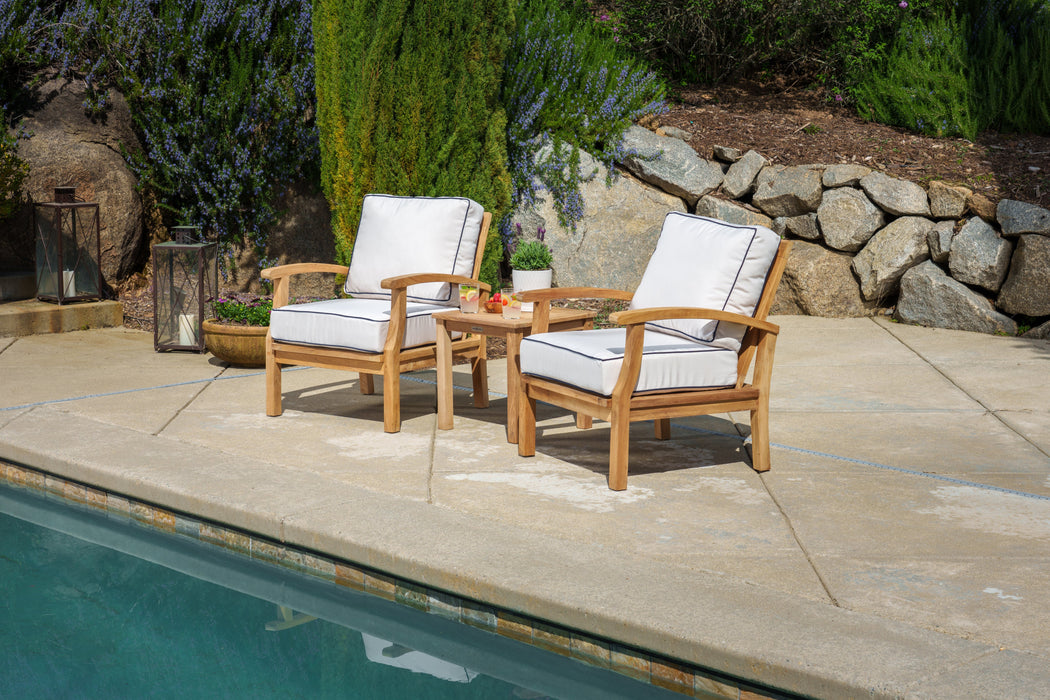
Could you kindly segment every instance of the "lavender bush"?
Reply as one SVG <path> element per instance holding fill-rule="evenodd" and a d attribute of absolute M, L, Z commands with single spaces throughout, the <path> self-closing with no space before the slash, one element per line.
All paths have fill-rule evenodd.
<path fill-rule="evenodd" d="M 314 114 L 313 49 L 310 0 L 256 0 L 234 3 L 211 0 L 75 0 L 69 3 L 43 0 L 0 0 L 0 63 L 5 70 L 0 99 L 11 102 L 19 91 L 26 94 L 32 72 L 45 65 L 88 86 L 85 109 L 98 115 L 105 113 L 111 85 L 125 93 L 145 151 L 124 153 L 142 187 L 151 189 L 172 220 L 203 228 L 220 246 L 226 259 L 240 245 L 253 246 L 264 267 L 272 262 L 266 256 L 268 234 L 280 210 L 279 194 L 285 186 L 305 176 L 315 177 L 319 156 Z"/>
<path fill-rule="evenodd" d="M 574 228 L 585 212 L 580 191 L 580 149 L 587 151 L 603 162 L 612 174 L 613 162 L 624 158 L 623 134 L 632 121 L 644 115 L 666 111 L 663 82 L 635 60 L 626 57 L 611 36 L 594 25 L 589 17 L 565 10 L 554 0 L 528 0 L 519 7 L 518 32 L 512 37 L 506 60 L 502 99 L 508 116 L 507 139 L 509 166 L 513 183 L 512 208 L 533 204 L 537 191 L 548 189 L 562 224 Z M 500 224 L 504 240 L 510 243 L 514 237 L 507 218 Z"/>

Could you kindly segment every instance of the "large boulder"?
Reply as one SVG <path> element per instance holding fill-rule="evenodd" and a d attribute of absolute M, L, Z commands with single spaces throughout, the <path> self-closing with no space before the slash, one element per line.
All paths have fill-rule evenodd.
<path fill-rule="evenodd" d="M 940 181 L 935 180 L 930 182 L 928 193 L 931 215 L 938 219 L 957 219 L 963 216 L 966 210 L 966 202 L 972 191 L 964 187 L 950 185 Z"/>
<path fill-rule="evenodd" d="M 748 226 L 753 225 L 759 225 L 771 229 L 775 228 L 773 220 L 763 214 L 754 211 L 736 202 L 724 200 L 708 194 L 698 202 L 695 210 L 696 214 L 724 221 L 729 223 Z"/>
<path fill-rule="evenodd" d="M 879 172 L 874 172 L 860 179 L 860 186 L 873 202 L 887 212 L 896 216 L 931 216 L 927 194 L 924 189 L 916 183 L 891 177 Z"/>
<path fill-rule="evenodd" d="M 855 252 L 861 249 L 867 242 L 885 223 L 884 213 L 877 207 L 859 190 L 847 187 L 827 190 L 817 211 L 817 219 L 826 243 L 834 249 L 850 252 Z"/>
<path fill-rule="evenodd" d="M 851 271 L 851 255 L 829 250 L 819 245 L 802 241 L 794 241 L 772 309 L 773 314 L 802 314 L 826 317 L 845 317 L 868 316 L 875 313 L 877 305 L 864 299 L 861 294 L 858 283 Z"/>
<path fill-rule="evenodd" d="M 26 116 L 24 127 L 30 138 L 19 140 L 18 153 L 31 167 L 24 189 L 34 202 L 53 202 L 55 187 L 74 186 L 79 200 L 99 203 L 102 274 L 109 284 L 124 279 L 142 268 L 149 251 L 147 237 L 144 233 L 142 200 L 136 189 L 137 179 L 127 166 L 121 154 L 122 149 L 133 152 L 141 149 L 132 127 L 132 121 L 126 101 L 119 92 L 111 91 L 108 109 L 103 117 L 88 118 L 83 105 L 86 98 L 84 82 L 56 78 L 44 82 L 39 89 L 40 108 Z M 0 234 L 6 234 L 0 223 Z"/>
<path fill-rule="evenodd" d="M 755 179 L 766 163 L 766 159 L 754 150 L 749 150 L 732 164 L 726 173 L 722 183 L 723 193 L 734 199 L 740 199 L 752 191 Z"/>
<path fill-rule="evenodd" d="M 303 262 L 332 262 L 336 256 L 330 209 L 326 199 L 313 183 L 302 181 L 280 192 L 275 205 L 283 214 L 271 232 L 268 241 L 270 254 L 276 258 L 266 263 L 276 265 Z M 246 249 L 237 256 L 236 264 L 229 274 L 228 287 L 242 292 L 265 293 L 259 274 L 262 264 L 253 252 Z M 295 275 L 291 280 L 291 294 L 293 298 L 334 296 L 335 284 L 334 275 L 326 273 Z"/>
<path fill-rule="evenodd" d="M 694 149 L 680 139 L 660 136 L 642 127 L 633 126 L 628 128 L 624 136 L 624 148 L 630 155 L 623 159 L 623 166 L 636 177 L 657 187 L 668 193 L 684 199 L 692 206 L 703 196 L 716 189 L 722 184 L 723 172 L 719 165 L 699 157 Z"/>
<path fill-rule="evenodd" d="M 998 235 L 990 225 L 980 218 L 970 218 L 953 237 L 949 254 L 949 269 L 953 277 L 963 283 L 981 287 L 992 292 L 997 292 L 1005 280 L 1010 263 L 1012 244 Z"/>
<path fill-rule="evenodd" d="M 949 276 L 932 261 L 926 261 L 908 270 L 902 277 L 895 317 L 904 322 L 933 327 L 991 333 L 1017 334 L 1017 326 L 1013 320 L 997 311 L 989 300 Z"/>
<path fill-rule="evenodd" d="M 1004 236 L 1014 236 L 1024 234 L 1039 234 L 1050 237 L 1050 210 L 1035 205 L 1013 200 L 1004 199 L 999 202 L 996 209 L 996 218 L 1000 225 Z"/>
<path fill-rule="evenodd" d="M 908 269 L 929 258 L 927 235 L 934 222 L 922 217 L 903 217 L 895 220 L 873 236 L 866 246 L 854 257 L 852 267 L 860 282 L 862 294 L 866 300 L 878 302 L 893 296 L 898 290 L 899 281 Z"/>
<path fill-rule="evenodd" d="M 781 166 L 767 166 L 758 174 L 756 192 L 752 197 L 752 204 L 773 218 L 780 217 L 790 217 L 816 211 L 821 202 L 823 192 L 820 169 L 814 167 L 798 166 L 785 167 Z"/>
<path fill-rule="evenodd" d="M 1008 276 L 1001 289 L 997 302 L 998 307 L 1008 313 L 1038 317 L 1050 315 L 1050 237 L 1033 234 L 1020 235 L 1011 263 Z"/>
<path fill-rule="evenodd" d="M 681 199 L 649 186 L 626 174 L 619 175 L 607 187 L 605 168 L 588 154 L 581 153 L 581 173 L 597 172 L 596 176 L 581 184 L 585 215 L 574 231 L 559 224 L 558 217 L 548 194 L 540 192 L 534 207 L 514 212 L 510 224 L 520 223 L 525 230 L 534 231 L 540 226 L 546 228 L 546 240 L 553 252 L 553 283 L 558 286 L 591 286 L 631 290 L 636 288 L 654 249 L 666 214 L 673 211 L 683 212 L 687 209 Z"/>

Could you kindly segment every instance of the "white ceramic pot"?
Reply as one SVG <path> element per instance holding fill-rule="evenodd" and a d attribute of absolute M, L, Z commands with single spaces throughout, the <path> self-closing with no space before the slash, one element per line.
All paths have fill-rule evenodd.
<path fill-rule="evenodd" d="M 540 289 L 546 289 L 551 287 L 552 277 L 552 269 L 536 270 L 522 270 L 512 269 L 512 283 L 515 291 L 519 292 Z M 522 311 L 527 313 L 533 311 L 533 303 L 522 303 Z"/>

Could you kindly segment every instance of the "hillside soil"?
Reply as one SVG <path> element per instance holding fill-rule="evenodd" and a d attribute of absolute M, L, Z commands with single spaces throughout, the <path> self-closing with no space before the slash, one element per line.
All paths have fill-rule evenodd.
<path fill-rule="evenodd" d="M 986 133 L 973 142 L 958 138 L 938 138 L 913 134 L 901 129 L 862 121 L 850 107 L 834 102 L 826 93 L 779 84 L 746 84 L 713 88 L 689 87 L 679 90 L 667 114 L 660 115 L 649 126 L 673 126 L 691 133 L 690 143 L 703 158 L 712 159 L 714 145 L 756 151 L 773 164 L 790 165 L 855 163 L 924 185 L 935 179 L 965 186 L 995 202 L 1004 199 L 1014 199 L 1050 208 L 1050 137 L 1044 136 Z M 141 276 L 117 290 L 125 308 L 125 326 L 152 331 L 152 306 L 149 280 Z M 490 355 L 499 355 L 503 344 L 490 341 Z"/>

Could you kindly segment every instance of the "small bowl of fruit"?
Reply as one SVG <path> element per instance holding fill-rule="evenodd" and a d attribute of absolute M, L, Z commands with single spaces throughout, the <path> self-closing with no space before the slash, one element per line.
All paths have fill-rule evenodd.
<path fill-rule="evenodd" d="M 502 300 L 500 292 L 495 292 L 484 304 L 485 311 L 489 313 L 502 313 Z"/>

